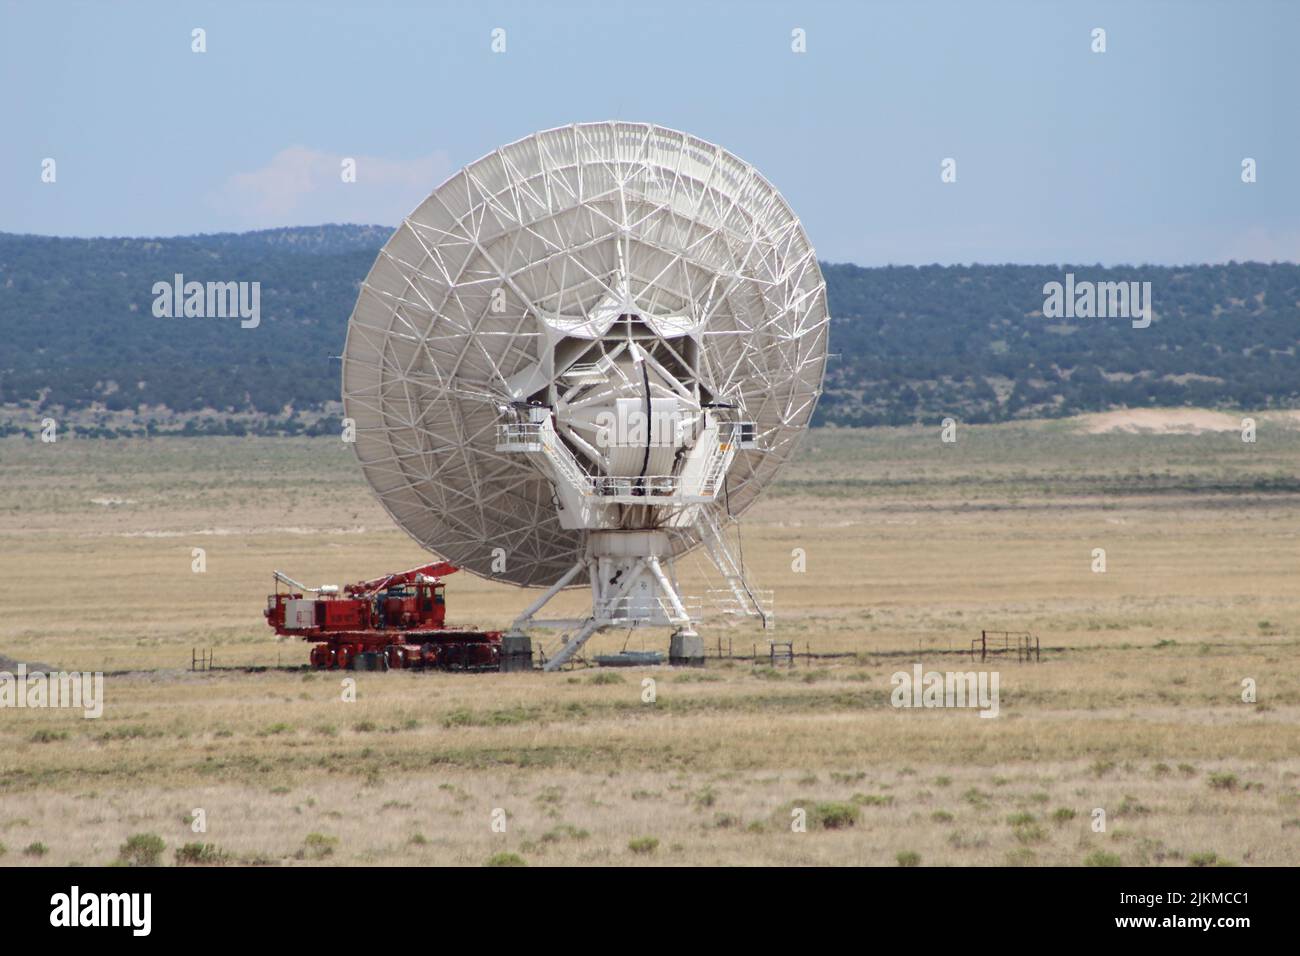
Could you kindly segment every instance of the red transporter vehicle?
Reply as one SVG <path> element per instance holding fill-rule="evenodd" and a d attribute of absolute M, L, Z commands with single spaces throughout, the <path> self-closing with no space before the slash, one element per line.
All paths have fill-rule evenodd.
<path fill-rule="evenodd" d="M 276 592 L 268 596 L 265 618 L 278 635 L 313 641 L 310 659 L 314 669 L 386 670 L 390 668 L 431 668 L 447 670 L 497 670 L 501 659 L 501 632 L 447 628 L 443 577 L 457 570 L 452 564 L 441 562 L 345 586 L 341 595 L 336 585 L 308 588 L 276 570 Z M 282 593 L 280 583 L 291 589 Z"/>

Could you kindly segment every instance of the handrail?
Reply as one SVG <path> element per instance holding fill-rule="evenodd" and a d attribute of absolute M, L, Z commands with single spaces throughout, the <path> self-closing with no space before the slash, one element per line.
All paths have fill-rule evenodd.
<path fill-rule="evenodd" d="M 700 490 L 701 496 L 716 497 L 719 481 L 722 475 L 727 457 L 738 437 L 739 429 L 738 423 L 721 423 L 713 441 L 705 468 Z"/>
<path fill-rule="evenodd" d="M 498 444 L 506 445 L 517 444 L 539 444 L 563 477 L 579 490 L 580 494 L 589 495 L 593 493 L 592 478 L 583 471 L 568 448 L 559 439 L 549 422 L 506 423 L 498 425 Z"/>
<path fill-rule="evenodd" d="M 682 495 L 715 498 L 719 491 L 721 479 L 740 427 L 734 423 L 723 423 L 713 437 L 698 490 L 693 492 L 681 475 L 591 475 L 584 471 L 571 450 L 562 441 L 550 421 L 503 423 L 498 425 L 497 438 L 498 448 L 525 445 L 539 445 L 558 473 L 584 496 L 627 498 L 676 498 Z"/>
<path fill-rule="evenodd" d="M 617 496 L 621 495 L 658 497 L 675 495 L 681 486 L 679 476 L 666 475 L 631 476 L 613 475 L 591 476 L 593 493 L 599 496 Z"/>
<path fill-rule="evenodd" d="M 583 496 L 612 497 L 672 497 L 681 490 L 681 478 L 674 475 L 590 475 L 582 470 L 575 457 L 549 424 L 550 423 L 507 423 L 498 425 L 498 444 L 503 446 L 518 445 L 539 445 L 564 479 L 570 482 Z"/>
<path fill-rule="evenodd" d="M 644 597 L 633 595 L 626 595 L 619 598 L 600 603 L 600 610 L 612 620 L 624 620 L 643 619 L 648 616 L 644 611 L 656 609 L 661 616 L 671 620 L 677 618 L 677 613 L 670 600 L 662 596 Z M 699 597 L 678 596 L 689 620 L 697 620 L 704 604 Z"/>

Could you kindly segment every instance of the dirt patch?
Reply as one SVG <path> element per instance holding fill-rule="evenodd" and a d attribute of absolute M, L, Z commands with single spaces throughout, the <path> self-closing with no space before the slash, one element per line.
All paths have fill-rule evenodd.
<path fill-rule="evenodd" d="M 1126 409 L 1080 416 L 1078 420 L 1083 430 L 1090 434 L 1102 434 L 1114 432 L 1136 433 L 1146 431 L 1167 434 L 1198 434 L 1206 432 L 1239 431 L 1241 427 L 1241 416 L 1203 409 Z"/>

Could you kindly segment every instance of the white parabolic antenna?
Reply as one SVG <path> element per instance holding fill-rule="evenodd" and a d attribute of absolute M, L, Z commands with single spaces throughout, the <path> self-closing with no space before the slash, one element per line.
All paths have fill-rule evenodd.
<path fill-rule="evenodd" d="M 546 667 L 558 668 L 601 628 L 639 624 L 674 628 L 671 656 L 681 663 L 703 656 L 694 626 L 705 603 L 679 594 L 673 560 L 702 544 L 720 572 L 733 609 L 765 618 L 767 611 L 722 532 L 752 504 L 792 454 L 822 391 L 828 320 L 824 281 L 813 249 L 790 206 L 756 170 L 718 145 L 647 123 L 608 122 L 576 125 L 536 133 L 472 163 L 437 188 L 398 228 L 371 267 L 350 320 L 343 362 L 344 414 L 355 423 L 355 450 L 366 477 L 395 521 L 425 548 L 477 575 L 544 590 L 514 624 L 517 637 L 530 625 L 559 625 L 575 632 Z M 535 615 L 561 588 L 591 586 L 593 612 L 579 621 L 544 621 Z"/>

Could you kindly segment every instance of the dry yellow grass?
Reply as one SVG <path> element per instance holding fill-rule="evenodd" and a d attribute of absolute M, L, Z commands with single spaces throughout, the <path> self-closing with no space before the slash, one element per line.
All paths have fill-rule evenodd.
<path fill-rule="evenodd" d="M 423 560 L 368 494 L 347 451 L 329 440 L 165 440 L 150 442 L 0 442 L 0 575 L 6 583 L 0 654 L 70 669 L 107 670 L 105 716 L 95 722 L 66 711 L 0 710 L 0 863 L 110 863 L 128 834 L 153 831 L 169 843 L 212 842 L 237 861 L 478 864 L 503 851 L 540 864 L 894 863 L 899 852 L 919 853 L 923 864 L 1077 864 L 1101 850 L 1127 863 L 1296 863 L 1300 855 L 1300 646 L 1297 642 L 1300 432 L 1270 426 L 1251 447 L 1227 435 L 1088 435 L 1056 423 L 962 429 L 957 446 L 940 444 L 936 429 L 814 434 L 802 458 L 746 521 L 744 551 L 761 585 L 776 589 L 780 635 L 814 651 L 855 654 L 781 670 L 715 661 L 702 671 L 634 670 L 596 681 L 594 670 L 561 675 L 357 674 L 358 701 L 341 701 L 340 676 L 273 669 L 306 662 L 305 644 L 274 641 L 259 616 L 273 567 L 305 580 L 343 583 Z M 1043 639 L 1043 663 L 1001 662 L 1001 716 L 892 708 L 890 675 L 920 659 L 929 670 L 970 669 L 962 650 L 982 627 L 1033 630 Z M 457 574 L 448 583 L 450 616 L 458 622 L 502 627 L 528 602 L 520 590 Z M 191 647 L 213 648 L 219 665 L 273 668 L 187 673 Z M 856 807 L 855 826 L 820 829 L 818 805 Z M 746 651 L 768 635 L 739 627 L 705 632 Z M 813 812 L 809 833 L 790 831 L 793 806 Z M 629 647 L 663 647 L 665 633 L 633 634 Z M 196 835 L 183 818 L 203 807 L 209 831 Z M 207 573 L 191 573 L 191 547 L 207 549 Z M 1257 681 L 1259 703 L 1240 701 L 1244 678 Z M 1090 571 L 1095 547 L 1107 549 L 1107 573 Z M 807 573 L 791 571 L 791 549 L 807 551 Z M 1090 829 L 1093 808 L 1107 810 L 1106 833 Z M 642 679 L 656 680 L 657 702 L 642 703 Z M 607 634 L 594 649 L 622 647 L 627 634 Z M 660 841 L 649 853 L 628 849 L 641 836 Z M 505 811 L 505 833 L 492 830 L 493 810 Z"/>

